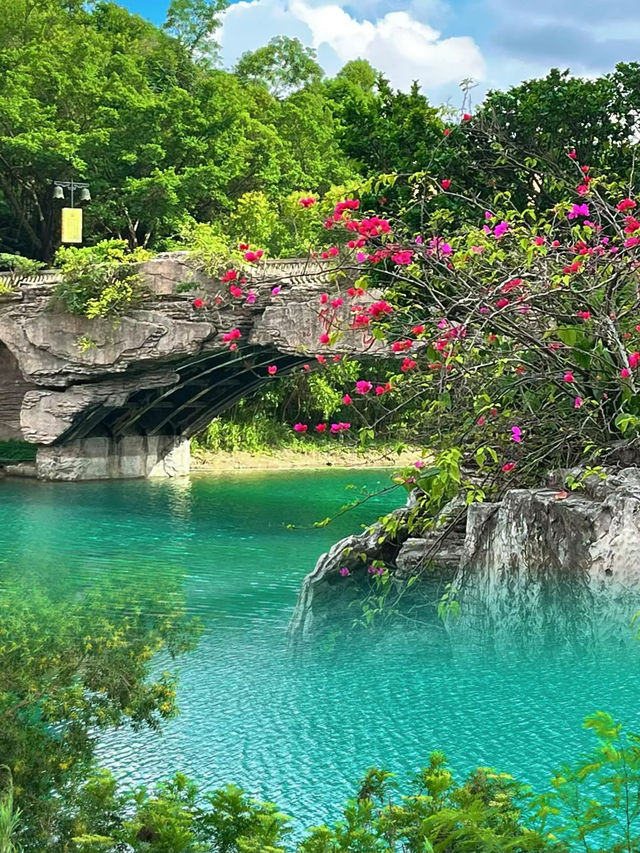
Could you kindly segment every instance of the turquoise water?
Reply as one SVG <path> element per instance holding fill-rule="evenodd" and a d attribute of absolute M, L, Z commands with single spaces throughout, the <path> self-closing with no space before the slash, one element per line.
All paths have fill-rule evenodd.
<path fill-rule="evenodd" d="M 580 729 L 584 716 L 597 709 L 609 710 L 640 731 L 640 687 L 637 650 L 628 644 L 528 654 L 526 646 L 498 656 L 473 645 L 452 650 L 442 630 L 396 628 L 383 636 L 376 634 L 318 642 L 295 654 L 287 647 L 285 633 L 302 577 L 331 543 L 403 501 L 399 491 L 374 499 L 326 529 L 312 529 L 312 522 L 331 514 L 361 489 L 389 484 L 386 472 L 323 471 L 194 477 L 185 481 L 104 483 L 71 485 L 0 481 L 0 575 L 34 568 L 45 582 L 61 587 L 96 583 L 107 576 L 160 590 L 178 577 L 185 588 L 189 610 L 203 619 L 204 633 L 197 650 L 179 661 L 181 715 L 160 734 L 119 731 L 103 739 L 99 758 L 129 782 L 148 782 L 182 770 L 210 787 L 233 781 L 272 801 L 306 825 L 335 816 L 335 805 L 353 792 L 355 781 L 370 764 L 393 769 L 401 778 L 424 764 L 431 749 L 444 749 L 457 771 L 465 772 L 478 764 L 496 766 L 541 788 L 559 762 L 576 755 L 591 741 Z"/>

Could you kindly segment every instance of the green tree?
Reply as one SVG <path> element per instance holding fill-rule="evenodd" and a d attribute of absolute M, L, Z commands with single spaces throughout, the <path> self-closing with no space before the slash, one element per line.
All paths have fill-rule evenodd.
<path fill-rule="evenodd" d="M 91 591 L 77 589 L 66 595 L 7 578 L 0 602 L 0 756 L 12 773 L 14 800 L 22 812 L 20 840 L 27 851 L 59 851 L 65 830 L 65 811 L 91 770 L 97 732 L 125 724 L 156 729 L 176 713 L 175 679 L 167 670 L 150 677 L 152 660 L 159 654 L 171 657 L 191 649 L 197 635 L 196 627 L 186 619 L 182 599 L 177 590 L 166 590 L 160 602 L 155 595 L 133 591 L 111 582 Z"/>
<path fill-rule="evenodd" d="M 321 80 L 324 75 L 322 69 L 318 64 L 316 51 L 303 45 L 298 39 L 282 36 L 278 36 L 270 40 L 268 44 L 252 52 L 246 52 L 240 57 L 235 68 L 235 73 L 244 82 L 264 85 L 276 98 L 282 98 L 294 91 Z"/>
<path fill-rule="evenodd" d="M 227 0 L 171 0 L 167 13 L 167 17 L 164 27 L 169 33 L 175 36 L 186 49 L 191 58 L 199 57 L 211 61 L 216 60 L 219 49 L 218 43 L 213 39 L 213 35 L 221 24 L 220 15 L 229 5 Z"/>

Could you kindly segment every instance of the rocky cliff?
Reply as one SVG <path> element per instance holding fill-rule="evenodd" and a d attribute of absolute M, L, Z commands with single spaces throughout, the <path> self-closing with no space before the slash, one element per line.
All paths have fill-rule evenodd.
<path fill-rule="evenodd" d="M 587 639 L 593 632 L 615 644 L 631 637 L 631 619 L 640 606 L 640 467 L 608 472 L 604 480 L 594 475 L 586 479 L 583 488 L 565 493 L 563 472 L 553 475 L 547 488 L 507 491 L 498 503 L 473 504 L 461 518 L 458 504 L 444 510 L 439 525 L 424 538 L 410 538 L 406 524 L 409 507 L 395 512 L 401 524 L 390 539 L 379 524 L 363 535 L 348 538 L 336 544 L 304 580 L 290 630 L 295 640 L 330 622 L 341 605 L 361 595 L 369 561 L 383 559 L 396 586 L 416 576 L 421 587 L 430 586 L 431 601 L 435 590 L 454 589 L 461 614 L 447 617 L 447 629 L 452 637 L 468 631 L 495 644 L 510 644 L 522 636 L 523 628 L 540 642 Z M 343 566 L 351 571 L 347 578 L 339 573 Z"/>

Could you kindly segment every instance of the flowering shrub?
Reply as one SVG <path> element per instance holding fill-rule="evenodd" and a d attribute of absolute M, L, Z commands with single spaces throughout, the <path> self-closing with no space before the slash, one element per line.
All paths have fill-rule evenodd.
<path fill-rule="evenodd" d="M 412 403 L 416 429 L 426 448 L 461 447 L 464 464 L 486 472 L 488 489 L 504 482 L 535 481 L 545 469 L 604 458 L 621 438 L 633 443 L 640 429 L 639 370 L 640 364 L 640 226 L 634 194 L 593 173 L 589 166 L 570 156 L 576 171 L 575 186 L 566 188 L 566 200 L 543 213 L 514 210 L 508 195 L 497 195 L 487 211 L 473 198 L 455 197 L 468 208 L 460 228 L 453 227 L 450 214 L 434 215 L 422 234 L 409 233 L 402 222 L 368 216 L 351 199 L 337 205 L 325 225 L 339 251 L 334 264 L 348 272 L 356 268 L 385 290 L 385 297 L 367 307 L 351 297 L 352 328 L 366 327 L 387 342 L 390 355 L 402 356 L 391 385 L 406 406 Z M 417 205 L 435 191 L 456 193 L 449 181 L 421 177 L 415 192 Z M 361 379 L 345 391 L 345 401 L 357 405 L 376 385 Z M 360 235 L 357 246 L 352 246 L 352 234 Z M 340 332 L 333 330 L 331 341 L 339 340 Z M 318 310 L 330 298 L 323 294 Z M 384 414 L 373 426 L 382 425 Z"/>

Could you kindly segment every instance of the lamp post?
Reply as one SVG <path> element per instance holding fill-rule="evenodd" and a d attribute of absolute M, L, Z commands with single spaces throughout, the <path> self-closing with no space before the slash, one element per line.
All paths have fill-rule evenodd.
<path fill-rule="evenodd" d="M 70 207 L 62 208 L 61 237 L 63 243 L 81 244 L 83 239 L 82 235 L 83 227 L 83 210 L 75 208 L 75 190 L 81 190 L 79 199 L 81 203 L 88 202 L 92 199 L 89 189 L 89 184 L 83 182 L 69 181 L 53 181 L 53 198 L 64 202 L 66 189 L 70 190 Z"/>
<path fill-rule="evenodd" d="M 91 201 L 91 196 L 88 183 L 71 181 L 70 182 L 62 181 L 53 181 L 54 188 L 53 197 L 57 200 L 64 200 L 64 189 L 70 189 L 70 203 L 72 208 L 74 208 L 75 192 L 77 189 L 81 189 L 80 198 L 80 202 L 87 202 Z"/>

